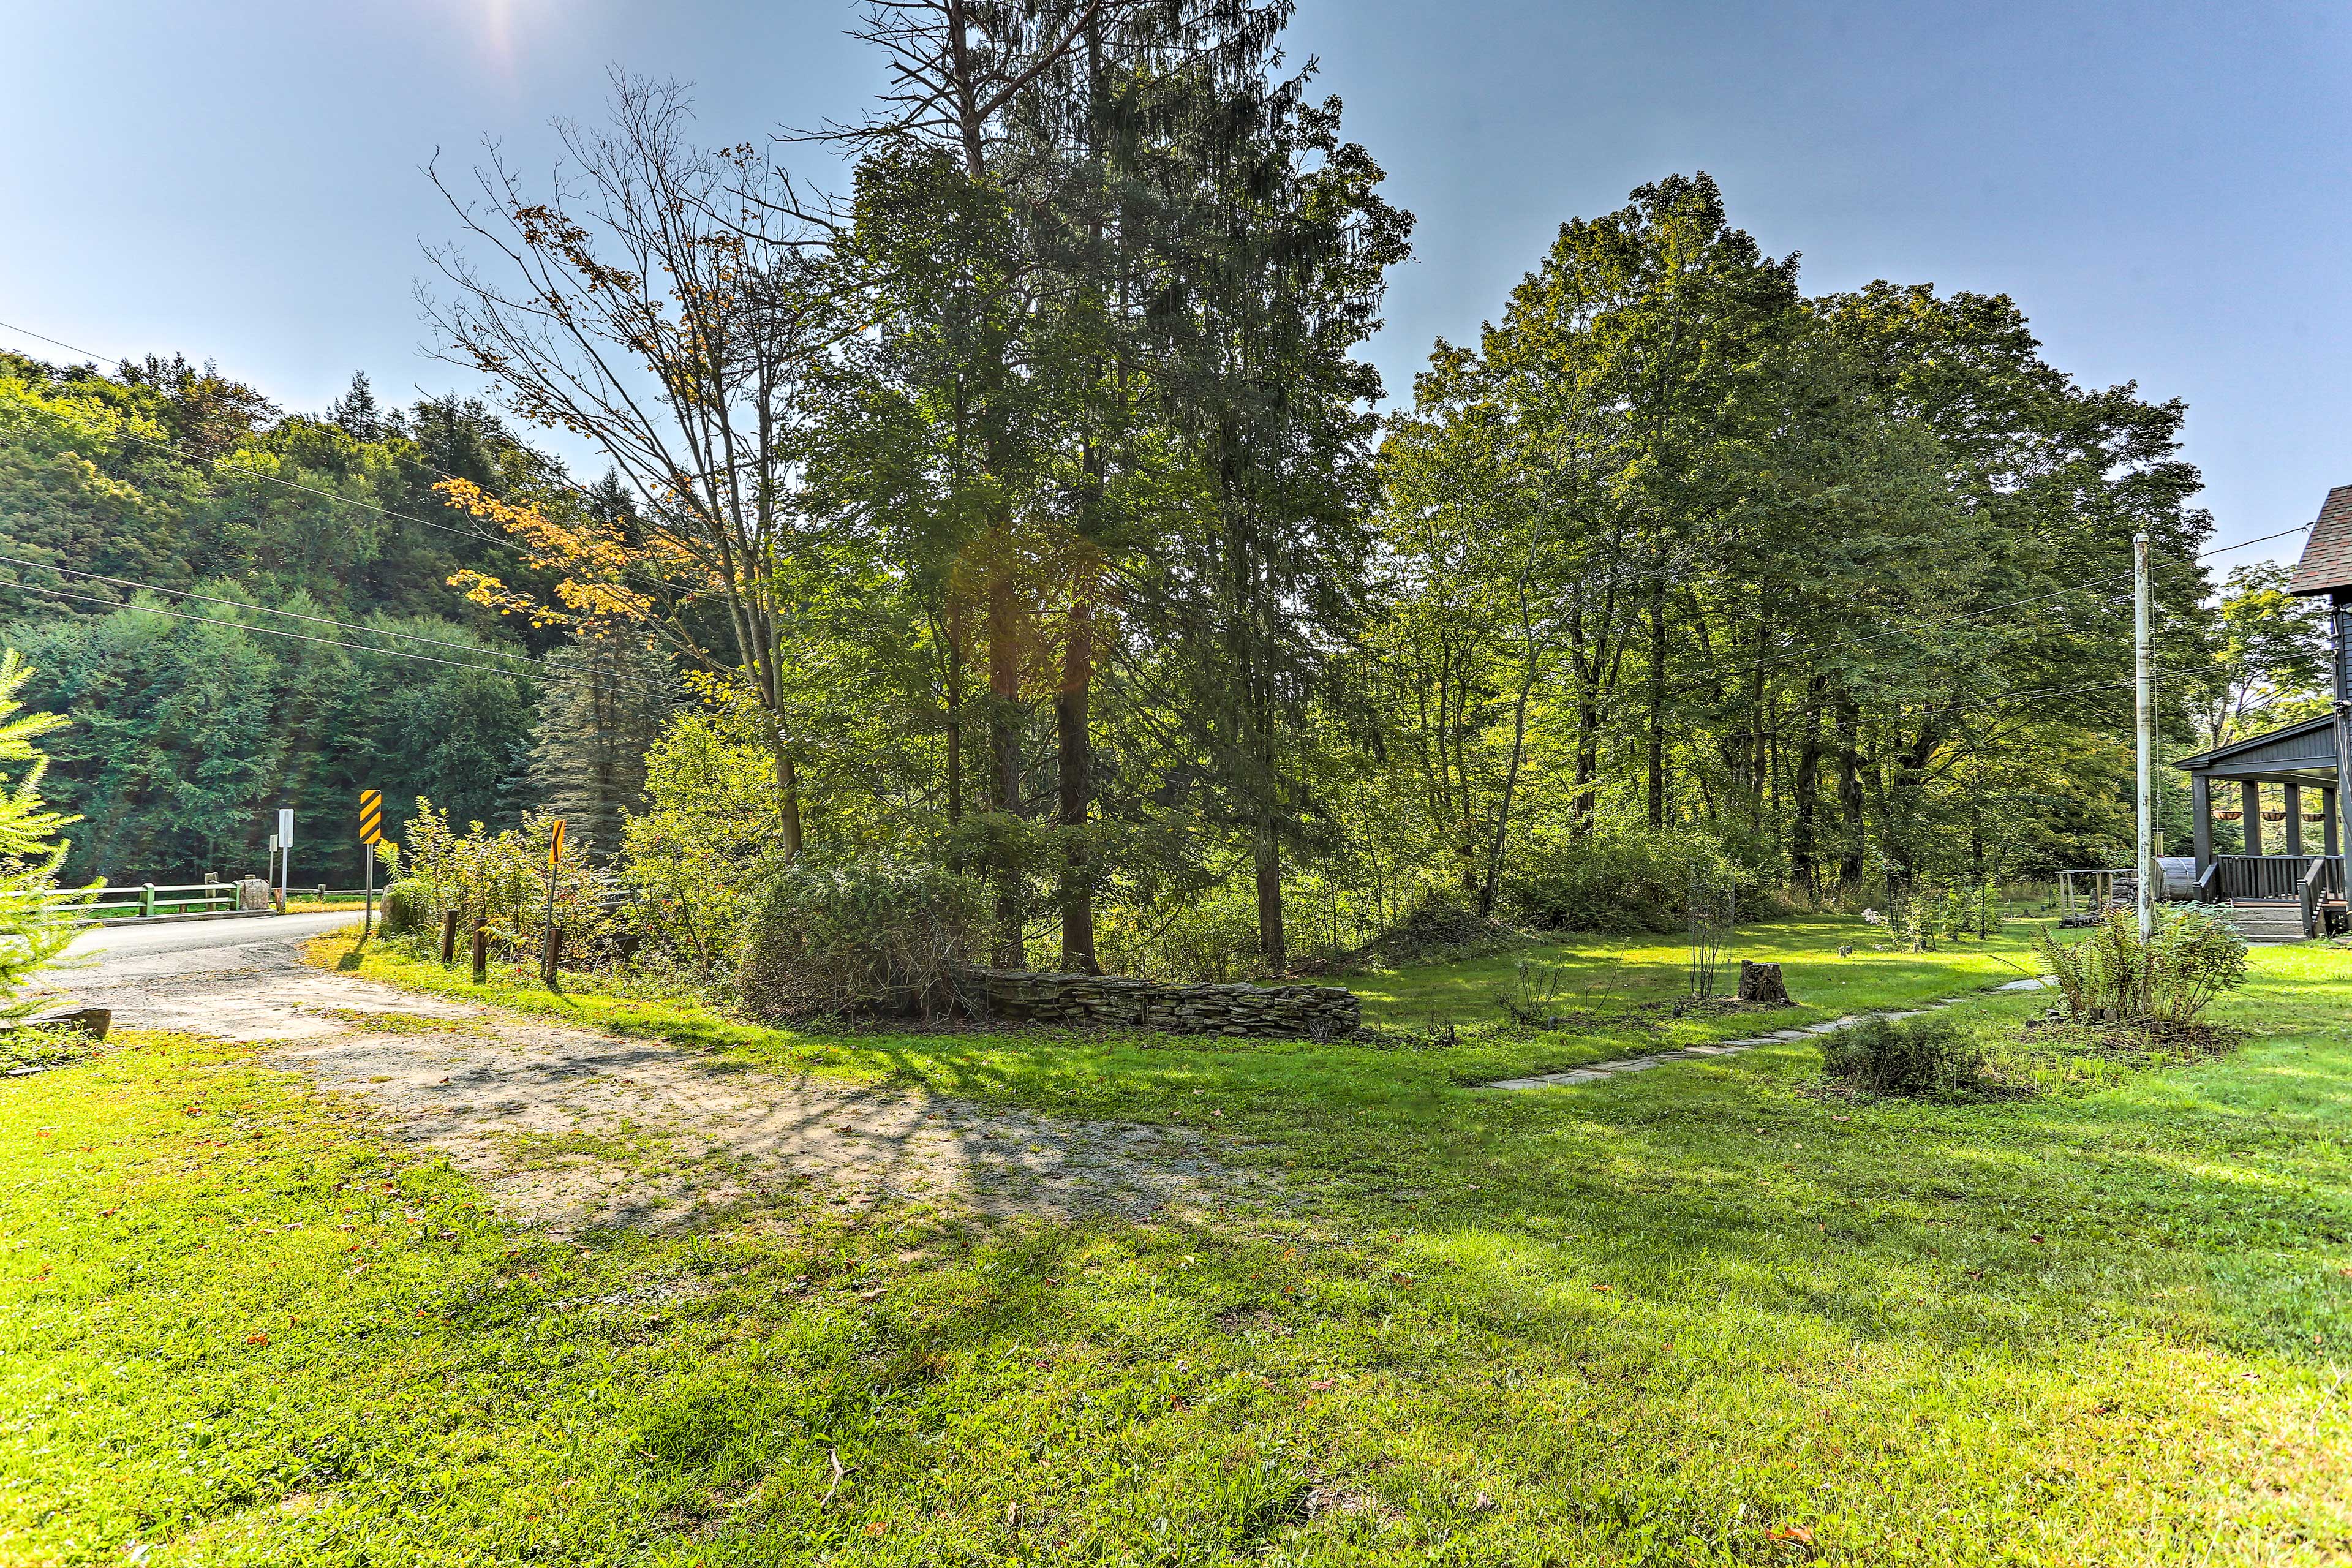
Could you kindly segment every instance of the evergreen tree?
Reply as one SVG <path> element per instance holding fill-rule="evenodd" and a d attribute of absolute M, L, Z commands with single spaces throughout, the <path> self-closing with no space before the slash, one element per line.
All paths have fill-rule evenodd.
<path fill-rule="evenodd" d="M 34 742 L 68 722 L 61 715 L 24 712 L 17 694 L 33 674 L 32 668 L 13 647 L 0 653 L 0 1016 L 23 1016 L 36 1006 L 23 993 L 34 975 L 63 952 L 75 934 L 74 921 L 49 897 L 67 847 L 58 835 L 73 819 L 48 809 L 39 793 L 47 764 Z"/>
<path fill-rule="evenodd" d="M 360 442 L 375 442 L 400 432 L 398 414 L 388 416 L 376 400 L 365 372 L 355 373 L 346 393 L 330 404 L 325 418 Z"/>
<path fill-rule="evenodd" d="M 600 858 L 619 853 L 626 816 L 646 810 L 647 757 L 678 705 L 680 694 L 671 660 L 658 652 L 618 637 L 581 642 L 557 650 L 546 658 L 528 779 L 538 812 L 565 818 L 580 847 Z"/>
<path fill-rule="evenodd" d="M 1334 654 L 1352 637 L 1365 600 L 1378 374 L 1354 353 L 1377 325 L 1387 268 L 1407 257 L 1412 218 L 1379 196 L 1381 172 L 1361 147 L 1340 141 L 1339 101 L 1309 102 L 1305 74 L 1276 80 L 1271 37 L 1202 76 L 1186 100 L 1173 153 L 1189 177 L 1181 223 L 1158 283 L 1153 353 L 1163 416 L 1187 452 L 1202 502 L 1192 521 L 1156 542 L 1148 604 L 1170 668 L 1183 688 L 1178 708 L 1203 754 L 1225 812 L 1248 836 L 1262 957 L 1278 973 L 1287 963 L 1283 893 L 1283 851 L 1305 837 L 1311 794 L 1292 750 Z"/>

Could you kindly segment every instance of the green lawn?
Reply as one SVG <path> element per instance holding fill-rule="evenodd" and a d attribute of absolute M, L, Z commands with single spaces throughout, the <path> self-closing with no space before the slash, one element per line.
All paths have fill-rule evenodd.
<path fill-rule="evenodd" d="M 491 996 L 724 1052 L 740 1064 L 898 1079 L 992 1101 L 1213 1127 L 1295 1195 L 1251 1215 L 982 1226 L 929 1210 L 845 1219 L 794 1198 L 679 1237 L 603 1232 L 578 1247 L 506 1231 L 452 1173 L 412 1165 L 243 1052 L 156 1037 L 0 1089 L 0 1563 L 2341 1563 L 2352 1557 L 2352 1424 L 2341 1379 L 2352 1352 L 2352 952 L 2268 949 L 2226 1016 L 2261 1033 L 2237 1056 L 2074 1094 L 1978 1107 L 1822 1101 L 1798 1092 L 1819 1061 L 1803 1043 L 1579 1089 L 1503 1095 L 1461 1086 L 1505 1071 L 1758 1028 L 1759 1018 L 1591 1026 L 1570 1038 L 1481 1027 L 1450 1050 L 1061 1035 L 832 1036 L 755 1030 L 678 1004 L 493 982 Z M 1783 958 L 1804 1017 L 1946 994 L 2014 976 L 1978 946 L 1917 958 L 1833 952 L 1846 924 L 1756 927 L 1734 953 Z M 1369 1011 L 1395 1023 L 1476 1015 L 1508 960 L 1365 976 Z M 1674 983 L 1672 943 L 1639 950 L 1623 1008 Z M 376 950 L 368 973 L 470 993 L 463 978 Z M 1972 1002 L 1957 1016 L 1992 1033 L 2039 1004 L 2013 994 Z"/>

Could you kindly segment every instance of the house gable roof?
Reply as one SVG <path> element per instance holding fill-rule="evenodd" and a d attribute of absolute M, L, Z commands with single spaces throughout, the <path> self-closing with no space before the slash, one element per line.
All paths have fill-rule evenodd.
<path fill-rule="evenodd" d="M 2335 769 L 2334 718 L 2324 715 L 2179 760 L 2175 765 L 2194 773 L 2220 773 L 2223 776 Z"/>
<path fill-rule="evenodd" d="M 2288 584 L 2287 593 L 2300 595 L 2313 595 L 2352 587 L 2352 485 L 2332 488 L 2309 534 L 2297 566 Z"/>

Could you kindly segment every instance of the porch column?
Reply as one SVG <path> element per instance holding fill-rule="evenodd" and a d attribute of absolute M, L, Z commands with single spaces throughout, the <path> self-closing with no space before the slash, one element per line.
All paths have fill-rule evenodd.
<path fill-rule="evenodd" d="M 2331 858 L 2341 854 L 2340 847 L 2339 824 L 2336 807 L 2337 792 L 2335 788 L 2323 786 L 2322 791 L 2324 823 L 2324 853 Z"/>
<path fill-rule="evenodd" d="M 2352 843 L 2352 595 L 2340 587 L 2330 591 L 2331 675 L 2337 796 L 2347 845 Z M 2328 826 L 2332 835 L 2338 830 L 2339 814 L 2331 810 Z"/>
<path fill-rule="evenodd" d="M 2260 786 L 2258 781 L 2247 780 L 2241 784 L 2245 853 L 2251 856 L 2260 856 L 2264 852 L 2263 826 L 2261 817 Z"/>
<path fill-rule="evenodd" d="M 2209 778 L 2202 771 L 2191 773 L 2193 850 L 2196 874 L 2200 879 L 2213 861 L 2211 807 Z"/>
<path fill-rule="evenodd" d="M 2286 852 L 2291 856 L 2299 857 L 2304 853 L 2301 795 L 2301 787 L 2298 783 L 2289 782 L 2283 785 L 2286 816 Z"/>

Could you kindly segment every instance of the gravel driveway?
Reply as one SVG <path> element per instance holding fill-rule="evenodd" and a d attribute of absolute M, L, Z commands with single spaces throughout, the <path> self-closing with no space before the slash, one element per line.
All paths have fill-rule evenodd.
<path fill-rule="evenodd" d="M 986 1213 L 1192 1210 L 1267 1195 L 1261 1180 L 1221 1165 L 1198 1136 L 1181 1131 L 984 1110 L 965 1101 L 803 1074 L 776 1074 L 651 1044 L 409 992 L 305 963 L 300 950 L 310 939 L 351 922 L 347 917 L 322 914 L 120 928 L 86 936 L 74 952 L 89 962 L 58 976 L 59 987 L 83 1004 L 113 1007 L 118 1026 L 176 1030 L 257 1044 L 264 1059 L 367 1107 L 391 1137 L 471 1173 L 511 1216 L 562 1231 L 602 1222 L 670 1226 L 787 1194 L 852 1207 L 909 1200 Z"/>

